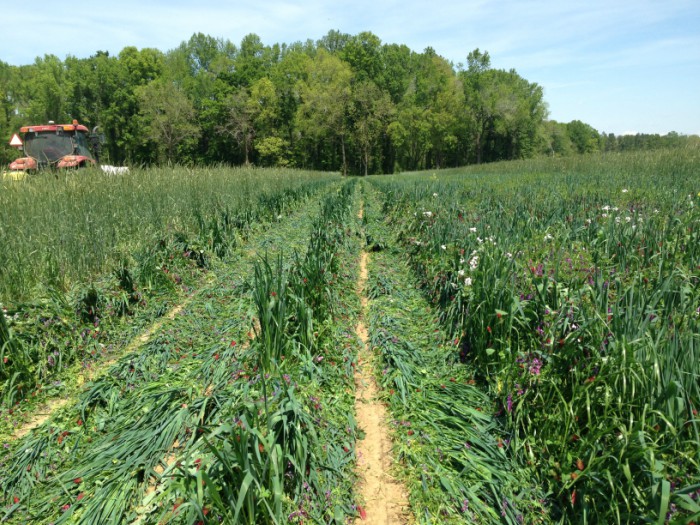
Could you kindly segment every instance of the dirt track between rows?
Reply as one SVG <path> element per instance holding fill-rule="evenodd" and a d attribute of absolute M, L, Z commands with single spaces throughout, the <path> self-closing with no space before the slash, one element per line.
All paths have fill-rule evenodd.
<path fill-rule="evenodd" d="M 359 485 L 359 501 L 364 501 L 357 524 L 393 525 L 411 523 L 406 488 L 391 475 L 392 462 L 392 446 L 387 427 L 386 408 L 378 398 L 378 388 L 373 374 L 374 366 L 374 358 L 368 344 L 369 337 L 365 319 L 368 303 L 366 292 L 369 254 L 364 250 L 361 255 L 357 291 L 361 300 L 362 312 L 355 330 L 362 343 L 355 372 L 355 382 L 356 388 L 355 401 L 357 424 L 364 433 L 364 438 L 357 443 L 357 469 L 360 480 Z M 363 211 L 361 205 L 359 216 L 361 220 Z"/>

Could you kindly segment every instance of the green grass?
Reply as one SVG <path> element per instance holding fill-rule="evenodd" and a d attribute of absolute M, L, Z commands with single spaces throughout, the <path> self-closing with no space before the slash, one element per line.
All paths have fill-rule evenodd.
<path fill-rule="evenodd" d="M 3 519 L 11 523 L 219 523 L 341 523 L 356 518 L 353 371 L 359 342 L 354 332 L 360 305 L 354 289 L 361 240 L 371 252 L 368 286 L 370 342 L 379 355 L 378 381 L 392 416 L 394 448 L 417 522 L 686 524 L 700 519 L 700 325 L 700 191 L 696 150 L 516 162 L 429 173 L 369 178 L 358 185 L 331 175 L 257 170 L 147 170 L 113 178 L 86 172 L 4 186 L 0 195 L 0 241 L 7 247 L 0 265 L 0 296 L 8 308 L 0 323 L 4 435 L 18 412 L 31 413 L 31 392 L 70 392 L 73 400 L 25 438 L 8 440 L 0 455 Z M 165 321 L 146 345 L 125 355 L 84 388 L 64 387 L 78 366 L 95 366 L 183 297 L 191 298 L 181 314 Z M 355 217 L 361 198 L 367 206 L 361 231 Z"/>
<path fill-rule="evenodd" d="M 550 519 L 567 523 L 683 523 L 698 518 L 700 400 L 698 349 L 700 342 L 700 261 L 697 151 L 678 154 L 652 153 L 504 164 L 429 174 L 371 179 L 384 194 L 383 210 L 408 257 L 425 293 L 437 309 L 444 328 L 458 340 L 461 366 L 473 367 L 477 381 L 498 405 L 516 457 L 531 466 L 536 480 L 546 489 Z"/>
<path fill-rule="evenodd" d="M 78 401 L 4 452 L 0 465 L 7 516 L 10 522 L 67 523 L 171 522 L 176 523 L 286 523 L 308 519 L 339 523 L 354 514 L 352 486 L 354 423 L 352 416 L 352 358 L 357 346 L 348 343 L 357 307 L 352 301 L 356 269 L 339 258 L 355 261 L 357 248 L 352 229 L 345 226 L 354 192 L 348 186 L 341 194 L 331 193 L 324 206 L 309 202 L 210 267 L 218 280 L 202 286 L 182 313 L 166 323 L 145 347 L 125 356 L 81 394 Z M 322 267 L 309 261 L 318 257 L 337 259 L 337 264 Z M 307 294 L 305 286 L 332 289 L 332 293 Z M 321 307 L 318 297 L 334 297 L 333 308 Z M 246 344 L 246 333 L 259 325 L 257 337 Z"/>
<path fill-rule="evenodd" d="M 126 175 L 109 177 L 94 169 L 59 175 L 41 174 L 21 182 L 4 183 L 0 197 L 0 243 L 5 249 L 0 252 L 0 301 L 7 316 L 0 331 L 0 400 L 8 407 L 36 393 L 74 363 L 101 354 L 116 333 L 128 331 L 130 322 L 162 316 L 168 304 L 180 300 L 214 261 L 226 256 L 262 225 L 274 225 L 298 204 L 339 178 L 331 175 L 294 171 L 219 168 L 195 170 L 179 168 L 169 169 L 135 170 Z"/>
<path fill-rule="evenodd" d="M 21 182 L 4 182 L 0 194 L 0 281 L 0 301 L 6 304 L 25 301 L 36 296 L 37 288 L 67 290 L 76 283 L 83 283 L 117 268 L 125 260 L 146 258 L 157 243 L 176 237 L 193 251 L 204 249 L 209 253 L 221 254 L 254 223 L 275 220 L 294 199 L 296 193 L 324 185 L 336 178 L 332 175 L 295 171 L 231 168 L 204 169 L 168 168 L 140 170 L 136 169 L 125 175 L 109 177 L 94 169 L 59 175 L 41 174 Z"/>
<path fill-rule="evenodd" d="M 383 218 L 373 191 L 366 191 L 366 231 L 373 241 L 379 239 L 383 249 L 373 251 L 370 256 L 368 289 L 371 344 L 379 356 L 378 382 L 382 387 L 389 406 L 399 474 L 409 489 L 411 507 L 418 523 L 542 523 L 544 492 L 530 477 L 527 469 L 511 448 L 511 436 L 501 418 L 496 416 L 499 406 L 475 381 L 475 369 L 460 365 L 454 341 L 439 323 L 438 315 L 417 287 L 417 282 Z"/>

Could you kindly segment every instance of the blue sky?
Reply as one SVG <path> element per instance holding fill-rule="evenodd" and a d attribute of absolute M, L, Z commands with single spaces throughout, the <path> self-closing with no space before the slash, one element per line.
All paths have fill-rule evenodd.
<path fill-rule="evenodd" d="M 564 123 L 578 118 L 602 132 L 621 134 L 638 132 L 700 134 L 700 0 L 464 0 L 460 1 L 378 0 L 287 0 L 232 1 L 206 0 L 199 2 L 176 0 L 101 2 L 40 0 L 33 2 L 5 1 L 0 39 L 0 60 L 13 65 L 31 64 L 38 55 L 53 54 L 64 60 L 67 55 L 85 58 L 102 49 L 116 56 L 125 46 L 148 47 L 169 51 L 198 32 L 239 44 L 244 35 L 255 32 L 266 45 L 319 39 L 332 29 L 352 34 L 370 30 L 385 43 L 405 44 L 417 52 L 429 46 L 455 64 L 466 61 L 467 54 L 476 47 L 489 52 L 494 68 L 515 69 L 523 78 L 543 86 L 551 118 Z"/>

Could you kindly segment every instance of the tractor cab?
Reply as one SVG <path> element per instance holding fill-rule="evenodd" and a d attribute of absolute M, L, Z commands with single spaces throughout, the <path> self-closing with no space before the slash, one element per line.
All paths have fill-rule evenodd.
<path fill-rule="evenodd" d="M 21 138 L 18 145 L 24 152 L 25 156 L 17 159 L 8 165 L 10 172 L 25 172 L 51 168 L 76 168 L 96 165 L 96 161 L 90 147 L 97 142 L 86 127 L 73 120 L 72 124 L 56 124 L 51 121 L 47 125 L 31 126 L 25 126 L 20 129 Z"/>

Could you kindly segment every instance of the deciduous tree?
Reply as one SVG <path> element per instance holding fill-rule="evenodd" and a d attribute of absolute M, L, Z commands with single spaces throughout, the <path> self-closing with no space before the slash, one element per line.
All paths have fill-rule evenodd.
<path fill-rule="evenodd" d="M 354 84 L 350 114 L 352 121 L 354 140 L 360 150 L 364 175 L 368 175 L 373 151 L 379 151 L 381 135 L 385 133 L 390 118 L 393 113 L 393 107 L 389 95 L 383 92 L 370 80 L 365 80 Z"/>
<path fill-rule="evenodd" d="M 353 76 L 350 67 L 338 57 L 330 54 L 323 49 L 319 49 L 318 53 L 309 64 L 307 79 L 299 83 L 299 91 L 301 102 L 297 112 L 297 121 L 300 131 L 312 141 L 312 146 L 316 147 L 325 140 L 337 143 L 341 151 L 341 169 L 343 174 L 347 174 L 346 142 L 348 133 L 348 114 L 351 97 L 351 81 Z"/>
<path fill-rule="evenodd" d="M 157 80 L 136 89 L 140 104 L 142 120 L 147 136 L 156 146 L 159 156 L 159 160 L 169 163 L 176 161 L 176 153 L 199 136 L 199 129 L 194 123 L 194 107 L 182 90 L 170 82 Z"/>

